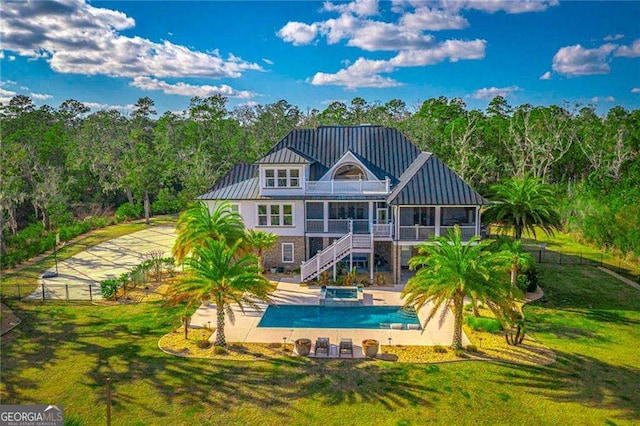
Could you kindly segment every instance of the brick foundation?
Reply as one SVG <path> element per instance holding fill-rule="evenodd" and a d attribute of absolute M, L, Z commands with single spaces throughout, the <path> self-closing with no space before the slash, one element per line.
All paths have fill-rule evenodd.
<path fill-rule="evenodd" d="M 284 267 L 286 271 L 292 271 L 300 267 L 301 263 L 305 260 L 305 238 L 301 236 L 299 237 L 290 237 L 282 236 L 284 237 L 279 237 L 275 244 L 264 253 L 264 266 L 266 270 L 275 267 Z M 294 259 L 293 263 L 282 263 L 282 243 L 294 243 Z"/>

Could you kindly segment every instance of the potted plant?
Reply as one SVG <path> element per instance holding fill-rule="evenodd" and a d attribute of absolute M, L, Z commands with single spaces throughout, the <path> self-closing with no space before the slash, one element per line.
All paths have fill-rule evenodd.
<path fill-rule="evenodd" d="M 379 349 L 379 343 L 377 340 L 371 339 L 367 339 L 362 342 L 362 345 L 365 356 L 369 358 L 374 358 L 377 356 Z"/>
<path fill-rule="evenodd" d="M 310 352 L 312 343 L 310 339 L 304 338 L 300 338 L 302 339 L 298 339 L 294 342 L 295 346 L 295 349 L 298 355 L 303 356 L 307 356 Z"/>

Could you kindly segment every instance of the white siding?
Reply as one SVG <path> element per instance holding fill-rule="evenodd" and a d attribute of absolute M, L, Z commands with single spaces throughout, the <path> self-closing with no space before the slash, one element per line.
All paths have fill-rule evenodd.
<path fill-rule="evenodd" d="M 231 201 L 231 203 L 239 205 L 239 213 L 243 218 L 246 228 L 253 228 L 262 230 L 282 236 L 303 236 L 305 223 L 304 212 L 304 202 L 300 200 L 274 201 L 270 200 L 266 201 L 243 200 L 241 201 Z M 257 208 L 258 204 L 291 204 L 293 209 L 293 226 L 258 226 Z M 217 201 L 207 200 L 207 203 L 210 209 L 213 209 Z"/>

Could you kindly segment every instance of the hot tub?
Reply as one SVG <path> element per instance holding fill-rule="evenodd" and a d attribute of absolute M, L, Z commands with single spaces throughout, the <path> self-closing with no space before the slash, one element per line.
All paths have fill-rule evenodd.
<path fill-rule="evenodd" d="M 319 304 L 322 306 L 362 306 L 363 302 L 363 293 L 362 288 L 354 287 L 327 286 L 323 288 L 322 286 Z"/>

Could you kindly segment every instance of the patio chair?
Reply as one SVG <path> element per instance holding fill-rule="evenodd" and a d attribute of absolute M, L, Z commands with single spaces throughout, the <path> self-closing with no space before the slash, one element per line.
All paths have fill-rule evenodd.
<path fill-rule="evenodd" d="M 344 354 L 350 354 L 353 359 L 353 346 L 352 339 L 348 338 L 344 338 L 340 340 L 339 349 L 339 357 L 341 357 L 343 353 Z"/>
<path fill-rule="evenodd" d="M 330 344 L 329 338 L 323 337 L 321 337 L 316 340 L 315 349 L 315 354 L 316 356 L 321 353 L 325 353 L 327 357 L 329 356 Z"/>

